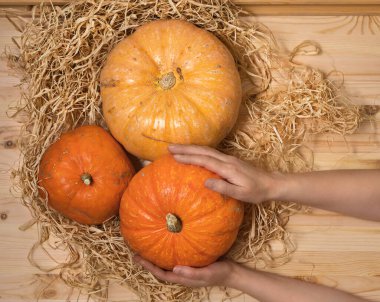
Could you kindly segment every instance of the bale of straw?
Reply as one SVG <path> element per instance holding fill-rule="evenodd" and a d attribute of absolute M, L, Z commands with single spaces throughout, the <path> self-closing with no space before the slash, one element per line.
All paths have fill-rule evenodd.
<path fill-rule="evenodd" d="M 34 221 L 38 223 L 40 238 L 29 255 L 31 262 L 42 270 L 47 270 L 34 261 L 33 253 L 36 248 L 47 246 L 52 238 L 69 252 L 69 259 L 57 266 L 60 270 L 60 277 L 71 286 L 88 290 L 89 295 L 103 300 L 107 298 L 107 287 L 110 282 L 117 282 L 135 291 L 143 301 L 199 301 L 208 299 L 209 288 L 193 289 L 160 281 L 132 261 L 133 253 L 120 237 L 118 217 L 113 218 L 99 226 L 85 226 L 66 219 L 47 206 L 47 202 L 39 197 L 37 180 L 38 166 L 43 153 L 63 132 L 84 124 L 96 124 L 106 127 L 102 116 L 99 92 L 99 73 L 108 54 L 117 42 L 135 31 L 138 26 L 153 20 L 166 18 L 185 19 L 217 36 L 229 49 L 233 55 L 244 83 L 244 97 L 241 115 L 234 129 L 219 147 L 224 152 L 235 155 L 267 170 L 284 172 L 311 170 L 313 158 L 302 151 L 305 138 L 310 134 L 332 131 L 343 135 L 354 132 L 360 120 L 358 108 L 342 100 L 331 83 L 319 71 L 291 62 L 303 45 L 288 57 L 279 51 L 276 42 L 269 29 L 257 22 L 245 22 L 242 17 L 249 15 L 227 0 L 198 1 L 122 0 L 81 0 L 63 7 L 41 6 L 34 8 L 33 21 L 23 23 L 18 54 L 10 54 L 9 59 L 13 67 L 23 70 L 22 97 L 16 111 L 26 113 L 27 117 L 20 136 L 22 163 L 14 173 L 23 203 L 31 210 Z M 289 215 L 300 209 L 296 204 L 271 201 L 262 205 L 246 206 L 245 219 L 236 242 L 227 257 L 240 262 L 262 263 L 272 266 L 286 262 L 295 246 L 285 229 Z M 272 239 L 283 244 L 283 254 L 275 256 L 270 247 Z M 223 289 L 228 298 L 229 289 Z"/>

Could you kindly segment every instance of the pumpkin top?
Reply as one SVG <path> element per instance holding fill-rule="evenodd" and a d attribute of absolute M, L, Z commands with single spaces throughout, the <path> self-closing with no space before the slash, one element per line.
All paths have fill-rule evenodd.
<path fill-rule="evenodd" d="M 183 20 L 159 20 L 142 25 L 134 33 L 123 40 L 111 51 L 101 72 L 100 81 L 104 116 L 112 134 L 131 153 L 142 158 L 152 160 L 167 153 L 167 143 L 194 144 L 216 146 L 232 128 L 237 118 L 242 95 L 240 78 L 233 58 L 226 46 L 209 32 Z"/>

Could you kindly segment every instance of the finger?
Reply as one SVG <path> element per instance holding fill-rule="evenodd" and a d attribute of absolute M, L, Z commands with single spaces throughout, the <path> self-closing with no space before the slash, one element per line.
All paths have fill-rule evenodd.
<path fill-rule="evenodd" d="M 152 263 L 144 259 L 139 256 L 134 256 L 133 260 L 142 266 L 147 270 L 149 271 L 158 277 L 162 276 L 163 278 L 166 272 Z"/>
<path fill-rule="evenodd" d="M 229 174 L 230 168 L 230 164 L 227 164 L 224 162 L 212 157 L 204 155 L 181 155 L 177 154 L 173 156 L 176 161 L 185 164 L 190 164 L 200 166 L 205 168 L 215 173 L 224 178 L 228 178 L 230 173 Z"/>
<path fill-rule="evenodd" d="M 187 274 L 180 274 L 169 271 L 162 270 L 162 269 L 156 266 L 150 262 L 137 255 L 133 256 L 133 260 L 141 265 L 147 270 L 151 272 L 152 274 L 161 280 L 173 283 L 184 284 L 182 285 L 193 287 L 198 287 L 208 285 L 203 280 L 188 278 L 185 275 Z M 189 268 L 192 270 L 203 270 L 203 268 L 199 269 L 197 269 Z"/>
<path fill-rule="evenodd" d="M 149 271 L 155 276 L 159 279 L 168 282 L 181 284 L 183 285 L 195 287 L 204 286 L 204 282 L 200 280 L 198 280 L 190 279 L 170 271 L 166 271 L 156 266 L 150 262 L 138 256 L 133 258 L 135 259 L 134 260 L 143 266 L 145 269 Z"/>
<path fill-rule="evenodd" d="M 169 145 L 168 150 L 173 154 L 195 155 L 203 155 L 212 157 L 217 159 L 221 161 L 227 161 L 229 157 L 229 156 L 222 153 L 214 149 L 207 146 L 191 145 L 185 145 L 175 144 L 173 145 Z"/>
<path fill-rule="evenodd" d="M 203 279 L 202 276 L 203 278 L 202 273 L 200 268 L 196 269 L 191 267 L 183 266 L 177 266 L 173 268 L 173 272 L 178 275 L 189 279 L 194 279 L 196 280 Z"/>
<path fill-rule="evenodd" d="M 210 178 L 205 181 L 205 186 L 210 189 L 221 194 L 240 200 L 242 200 L 243 196 L 242 187 L 232 184 L 224 180 L 220 179 L 216 179 Z"/>
<path fill-rule="evenodd" d="M 148 261 L 138 256 L 134 256 L 134 260 L 158 278 L 164 281 L 166 281 L 174 283 L 180 283 L 184 281 L 182 277 L 177 275 L 172 272 L 168 271 L 166 271 L 162 269 Z"/>
<path fill-rule="evenodd" d="M 177 266 L 173 268 L 173 272 L 176 274 L 181 276 L 187 279 L 203 281 L 205 281 L 210 278 L 209 269 L 205 268 L 196 268 L 185 266 Z"/>

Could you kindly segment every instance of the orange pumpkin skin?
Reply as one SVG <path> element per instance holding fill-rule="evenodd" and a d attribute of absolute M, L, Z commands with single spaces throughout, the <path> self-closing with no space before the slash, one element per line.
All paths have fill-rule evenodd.
<path fill-rule="evenodd" d="M 195 267 L 205 266 L 215 261 L 229 249 L 235 240 L 243 217 L 244 208 L 242 202 L 223 196 L 204 187 L 205 180 L 209 178 L 219 178 L 217 175 L 201 167 L 177 163 L 171 155 L 166 155 L 141 170 L 137 173 L 124 193 L 121 201 L 120 210 L 121 233 L 130 247 L 143 257 L 154 263 L 162 268 L 170 270 L 176 265 L 185 265 Z M 182 229 L 178 232 L 169 231 L 167 218 L 168 214 L 175 215 L 182 222 Z"/>
<path fill-rule="evenodd" d="M 159 20 L 142 25 L 137 31 L 120 42 L 110 53 L 100 75 L 101 95 L 105 120 L 113 136 L 131 153 L 143 159 L 153 160 L 167 153 L 167 143 L 192 144 L 215 146 L 226 136 L 236 122 L 242 97 L 241 81 L 232 56 L 224 44 L 210 33 L 186 21 L 178 20 Z"/>
<path fill-rule="evenodd" d="M 48 204 L 63 215 L 83 224 L 99 224 L 118 213 L 121 197 L 134 173 L 134 169 L 125 152 L 109 133 L 99 126 L 83 126 L 64 134 L 46 150 L 41 160 L 38 174 L 39 184 L 48 194 Z M 44 197 L 44 190 L 39 193 Z"/>

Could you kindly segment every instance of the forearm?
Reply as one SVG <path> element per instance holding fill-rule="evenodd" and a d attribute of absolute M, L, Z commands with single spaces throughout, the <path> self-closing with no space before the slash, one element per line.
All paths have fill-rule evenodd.
<path fill-rule="evenodd" d="M 273 184 L 273 188 L 269 194 L 271 199 L 286 201 L 292 201 L 319 208 L 343 213 L 352 216 L 360 217 L 360 218 L 380 221 L 380 170 L 342 170 L 338 171 L 327 171 L 304 173 L 287 174 L 276 176 Z"/>
<path fill-rule="evenodd" d="M 269 273 L 249 269 L 235 264 L 233 272 L 228 280 L 226 285 L 246 293 L 262 302 L 280 302 L 284 301 L 291 302 L 318 302 L 322 301 L 327 302 L 363 302 L 363 299 L 335 289 L 298 280 Z"/>

